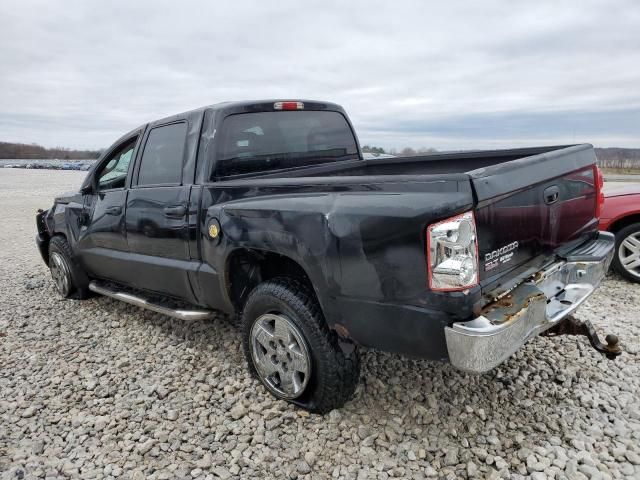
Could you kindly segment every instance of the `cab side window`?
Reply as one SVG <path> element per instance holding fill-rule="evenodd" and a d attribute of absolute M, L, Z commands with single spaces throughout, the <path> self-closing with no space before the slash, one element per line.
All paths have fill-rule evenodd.
<path fill-rule="evenodd" d="M 110 157 L 100 168 L 97 174 L 98 182 L 98 190 L 102 191 L 106 190 L 124 188 L 128 171 L 129 165 L 131 161 L 136 143 L 137 137 L 134 137 L 115 150 Z"/>
<path fill-rule="evenodd" d="M 187 131 L 187 124 L 182 122 L 153 128 L 148 135 L 140 163 L 137 186 L 161 185 L 180 185 L 182 181 L 183 158 Z"/>

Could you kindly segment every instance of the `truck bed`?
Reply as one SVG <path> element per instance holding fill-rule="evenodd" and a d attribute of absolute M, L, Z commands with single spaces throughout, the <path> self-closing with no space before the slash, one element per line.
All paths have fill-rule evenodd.
<path fill-rule="evenodd" d="M 258 177 L 267 179 L 276 178 L 295 178 L 304 183 L 310 179 L 321 177 L 323 183 L 331 183 L 331 177 L 354 177 L 348 179 L 366 183 L 370 181 L 384 181 L 385 176 L 421 177 L 424 181 L 428 175 L 441 179 L 445 175 L 466 175 L 472 181 L 477 201 L 483 201 L 520 190 L 570 173 L 597 163 L 592 144 L 580 144 L 578 145 L 552 146 L 514 149 L 460 152 L 446 152 L 421 156 L 369 159 L 331 163 L 269 173 Z"/>
<path fill-rule="evenodd" d="M 505 163 L 524 158 L 565 149 L 570 146 L 545 146 L 547 147 L 526 148 L 516 149 L 436 153 L 427 155 L 373 159 L 367 159 L 362 161 L 357 165 L 346 168 L 334 165 L 336 174 L 352 176 L 377 175 L 423 175 L 461 173 L 467 173 L 480 169 Z M 322 176 L 329 172 L 322 172 Z"/>
<path fill-rule="evenodd" d="M 481 283 L 489 297 L 493 296 L 497 287 L 506 288 L 500 280 L 506 274 L 520 267 L 527 273 L 527 267 L 536 268 L 563 249 L 570 248 L 589 238 L 597 229 L 597 220 L 594 215 L 596 196 L 595 178 L 593 169 L 596 159 L 593 147 L 587 144 L 577 145 L 540 147 L 502 150 L 442 153 L 422 156 L 370 159 L 317 166 L 269 174 L 267 182 L 311 185 L 341 183 L 357 184 L 363 186 L 382 182 L 397 185 L 385 187 L 386 191 L 407 192 L 407 182 L 416 183 L 415 189 L 425 192 L 436 191 L 436 185 L 441 183 L 437 204 L 429 204 L 435 211 L 440 206 L 450 212 L 455 193 L 463 194 L 462 183 L 470 184 L 469 201 L 473 203 L 478 229 Z M 398 200 L 392 202 L 397 208 L 394 213 L 399 217 L 412 212 L 416 201 L 423 205 L 424 199 L 400 195 Z M 486 260 L 506 245 L 514 249 L 512 255 L 501 257 L 499 262 Z M 546 196 L 549 191 L 557 191 L 557 198 L 547 203 Z M 375 195 L 370 195 L 368 205 L 371 209 L 377 205 Z M 391 202 L 383 197 L 380 211 L 390 212 L 385 206 Z M 518 280 L 512 273 L 510 278 Z M 449 192 L 445 198 L 444 189 Z"/>

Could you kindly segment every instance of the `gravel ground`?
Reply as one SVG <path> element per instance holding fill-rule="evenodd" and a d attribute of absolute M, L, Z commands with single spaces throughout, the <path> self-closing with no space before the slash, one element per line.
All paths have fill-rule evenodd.
<path fill-rule="evenodd" d="M 183 323 L 103 297 L 80 302 L 60 300 L 34 245 L 34 214 L 37 207 L 48 208 L 54 194 L 79 186 L 82 172 L 0 171 L 0 273 L 0 478 L 42 477 L 163 479 L 174 478 L 534 478 L 640 478 L 640 288 L 611 276 L 578 314 L 592 321 L 599 330 L 619 334 L 628 353 L 611 363 L 589 347 L 585 338 L 536 338 L 501 367 L 483 376 L 466 375 L 446 365 L 370 351 L 363 352 L 363 375 L 355 398 L 340 410 L 325 416 L 310 415 L 272 398 L 246 371 L 237 332 L 222 318 L 202 323 Z"/>

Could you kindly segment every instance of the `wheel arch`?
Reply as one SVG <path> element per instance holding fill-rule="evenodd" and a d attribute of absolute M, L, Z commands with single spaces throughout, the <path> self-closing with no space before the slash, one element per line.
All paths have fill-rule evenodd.
<path fill-rule="evenodd" d="M 628 226 L 636 223 L 640 223 L 640 213 L 633 213 L 635 214 L 628 215 L 617 219 L 609 225 L 608 230 L 609 231 L 615 234 L 622 229 Z"/>
<path fill-rule="evenodd" d="M 281 276 L 287 276 L 295 278 L 309 287 L 309 291 L 313 292 L 322 309 L 322 304 L 320 296 L 308 272 L 300 263 L 288 256 L 274 251 L 246 248 L 240 248 L 231 252 L 227 258 L 224 272 L 227 294 L 236 311 L 241 311 L 251 291 L 260 283 Z"/>
<path fill-rule="evenodd" d="M 68 243 L 68 239 L 66 234 L 58 231 L 55 231 L 49 235 L 47 242 L 47 259 L 49 255 L 49 247 L 52 241 L 56 238 L 60 238 Z"/>

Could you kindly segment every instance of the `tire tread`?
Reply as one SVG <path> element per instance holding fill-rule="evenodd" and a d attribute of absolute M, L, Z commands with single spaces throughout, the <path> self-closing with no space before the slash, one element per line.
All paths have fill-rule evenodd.
<path fill-rule="evenodd" d="M 347 355 L 340 347 L 337 336 L 327 325 L 315 296 L 303 282 L 291 277 L 276 277 L 257 286 L 248 297 L 242 317 L 243 336 L 245 353 L 251 372 L 257 377 L 257 373 L 251 359 L 249 335 L 253 319 L 248 318 L 245 314 L 255 300 L 266 295 L 275 297 L 297 312 L 301 312 L 300 319 L 306 326 L 305 333 L 315 358 L 322 363 L 316 372 L 319 376 L 314 385 L 309 385 L 310 394 L 304 394 L 301 398 L 291 402 L 315 413 L 325 413 L 342 406 L 353 396 L 358 383 L 360 372 L 360 361 L 357 349 Z"/>
<path fill-rule="evenodd" d="M 612 266 L 614 270 L 624 278 L 629 281 L 637 283 L 640 283 L 640 279 L 634 276 L 625 269 L 620 262 L 618 255 L 620 245 L 625 238 L 634 233 L 640 232 L 640 223 L 633 223 L 615 232 L 616 241 L 615 242 L 615 251 Z"/>
<path fill-rule="evenodd" d="M 49 245 L 49 254 L 50 256 L 52 247 L 58 250 L 66 259 L 70 269 L 72 278 L 72 287 L 71 292 L 68 298 L 77 299 L 81 300 L 90 297 L 91 293 L 88 287 L 89 280 L 87 276 L 75 259 L 72 249 L 66 239 L 61 235 L 56 235 L 51 238 Z"/>

